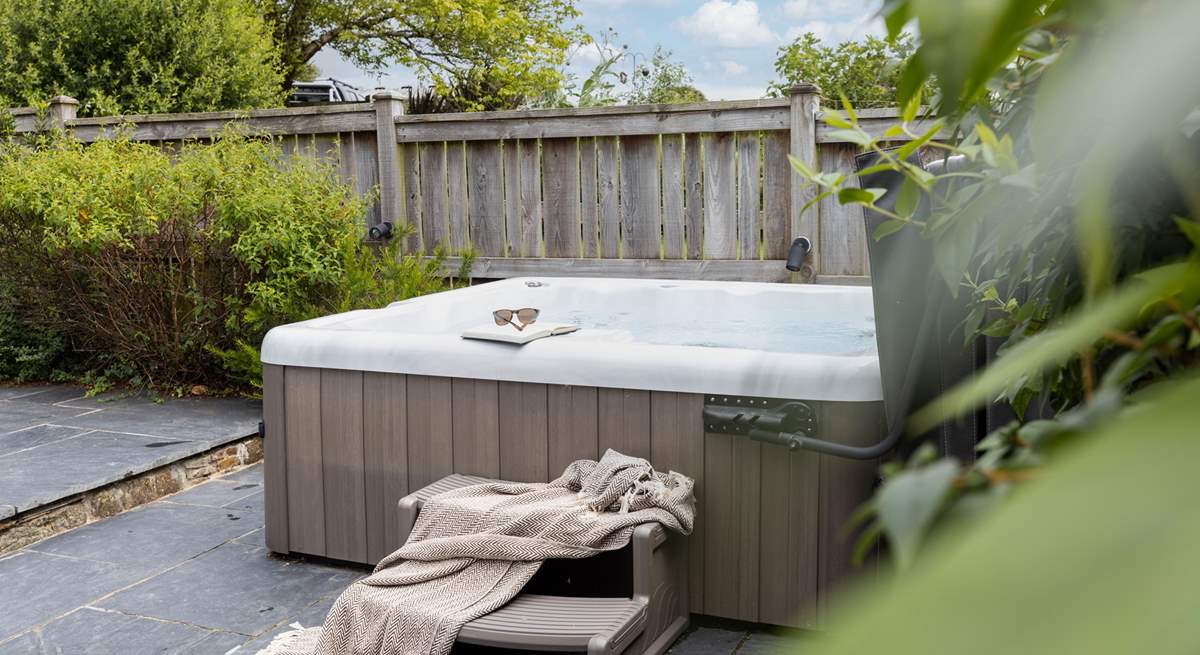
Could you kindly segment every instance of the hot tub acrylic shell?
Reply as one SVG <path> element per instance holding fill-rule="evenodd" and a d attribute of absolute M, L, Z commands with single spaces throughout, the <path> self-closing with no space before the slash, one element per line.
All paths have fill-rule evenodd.
<path fill-rule="evenodd" d="M 872 491 L 878 463 L 846 461 L 705 431 L 700 415 L 707 394 L 738 394 L 803 399 L 816 409 L 820 437 L 853 445 L 870 445 L 883 437 L 883 417 L 873 353 L 712 353 L 724 349 L 581 339 L 563 346 L 564 337 L 552 337 L 520 348 L 490 343 L 468 344 L 445 328 L 464 307 L 483 308 L 524 306 L 521 289 L 549 291 L 587 283 L 618 286 L 615 302 L 652 307 L 655 300 L 634 297 L 656 284 L 695 286 L 696 290 L 743 299 L 760 295 L 765 303 L 804 302 L 851 290 L 805 286 L 665 281 L 538 280 L 514 280 L 424 297 L 385 309 L 324 318 L 273 330 L 263 347 L 266 444 L 267 545 L 272 551 L 300 553 L 373 564 L 399 546 L 396 507 L 399 498 L 452 472 L 527 481 L 548 481 L 578 457 L 597 458 L 607 447 L 650 459 L 657 468 L 683 472 L 697 480 L 698 521 L 688 544 L 688 602 L 692 613 L 804 628 L 821 626 L 829 591 L 851 572 L 850 557 L 856 535 L 843 535 L 845 520 Z M 421 316 L 420 328 L 389 340 L 380 323 L 346 330 L 346 319 L 382 318 L 402 324 Z M 733 363 L 768 367 L 784 360 L 768 374 L 728 371 Z M 855 369 L 833 373 L 828 367 L 839 360 Z M 654 372 L 667 359 L 676 370 L 670 375 Z M 796 366 L 809 368 L 798 376 L 787 371 Z M 737 383 L 720 383 L 722 370 Z M 812 390 L 803 396 L 779 391 Z"/>

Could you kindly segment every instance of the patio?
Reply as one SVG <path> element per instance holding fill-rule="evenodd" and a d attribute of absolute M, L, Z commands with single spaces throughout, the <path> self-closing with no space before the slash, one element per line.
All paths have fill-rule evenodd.
<path fill-rule="evenodd" d="M 0 557 L 0 608 L 0 653 L 254 653 L 295 622 L 307 626 L 319 623 L 342 590 L 369 569 L 332 562 L 269 555 L 263 543 L 262 464 L 255 464 L 122 513 L 37 542 Z M 212 444 L 195 436 L 199 429 L 231 435 L 246 432 L 248 402 L 205 398 L 174 407 L 131 397 L 101 404 L 74 394 L 69 387 L 23 388 L 2 387 L 0 425 L 17 431 L 0 436 L 0 480 L 17 489 L 36 473 L 20 455 L 57 445 L 64 455 L 75 451 L 64 446 L 90 438 L 116 445 L 127 457 L 92 458 L 94 462 L 120 462 L 116 475 L 149 470 L 178 453 L 145 447 L 143 441 L 192 451 Z M 700 625 L 676 644 L 673 652 L 706 655 L 770 652 L 780 644 L 783 636 L 738 625 Z M 69 465 L 59 467 L 82 480 L 91 479 Z M 140 435 L 121 432 L 117 428 L 133 429 L 132 420 L 140 421 Z M 130 458 L 145 451 L 159 459 Z M 48 495 L 68 493 L 65 486 Z"/>

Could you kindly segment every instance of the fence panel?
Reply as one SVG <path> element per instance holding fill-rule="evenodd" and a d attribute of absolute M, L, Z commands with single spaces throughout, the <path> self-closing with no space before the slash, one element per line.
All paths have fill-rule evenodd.
<path fill-rule="evenodd" d="M 18 133 L 61 127 L 87 143 L 121 134 L 176 153 L 185 141 L 208 141 L 236 122 L 253 133 L 271 135 L 285 157 L 312 156 L 331 162 L 341 180 L 372 201 L 364 220 L 367 226 L 386 220 L 414 226 L 407 251 L 431 254 L 440 245 L 453 256 L 470 247 L 477 256 L 476 273 L 490 277 L 526 274 L 653 275 L 664 277 L 796 281 L 782 266 L 791 239 L 803 232 L 815 242 L 812 266 L 819 280 L 863 279 L 868 273 L 862 211 L 827 198 L 803 213 L 800 208 L 813 191 L 796 182 L 787 160 L 790 152 L 825 170 L 851 171 L 857 149 L 821 122 L 813 88 L 800 86 L 787 98 L 695 104 L 404 116 L 399 99 L 382 95 L 375 103 L 250 111 L 76 119 L 73 99 L 57 97 L 44 117 L 26 109 L 12 110 Z M 897 117 L 894 109 L 860 111 L 863 128 L 879 136 Z"/>

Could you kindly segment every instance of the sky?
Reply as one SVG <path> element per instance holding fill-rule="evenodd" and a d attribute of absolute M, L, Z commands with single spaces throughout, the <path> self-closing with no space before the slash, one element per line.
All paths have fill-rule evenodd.
<path fill-rule="evenodd" d="M 628 45 L 637 62 L 652 55 L 659 44 L 673 53 L 673 58 L 686 66 L 695 84 L 710 100 L 731 100 L 763 97 L 768 84 L 776 79 L 773 66 L 779 47 L 809 30 L 830 44 L 884 32 L 882 23 L 875 15 L 879 0 L 577 0 L 579 22 L 590 35 L 597 36 L 611 28 L 617 35 L 612 41 L 614 46 Z M 379 75 L 361 71 L 328 49 L 318 54 L 314 61 L 322 76 L 331 76 L 367 89 L 383 87 L 394 89 L 415 84 L 415 77 L 403 67 L 393 66 Z M 580 48 L 573 52 L 569 69 L 582 76 L 589 72 L 600 58 L 595 46 Z"/>

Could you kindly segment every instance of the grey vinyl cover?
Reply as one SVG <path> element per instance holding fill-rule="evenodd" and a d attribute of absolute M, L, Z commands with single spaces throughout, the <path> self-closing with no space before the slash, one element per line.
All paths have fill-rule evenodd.
<path fill-rule="evenodd" d="M 875 229 L 888 219 L 877 212 L 867 211 L 865 224 L 875 312 L 876 332 L 886 415 L 889 427 L 931 401 L 944 391 L 972 374 L 981 363 L 981 343 L 964 345 L 960 327 L 967 310 L 964 298 L 954 298 L 934 269 L 934 255 L 931 242 L 921 236 L 915 228 L 907 227 L 877 241 L 873 236 Z M 966 461 L 973 461 L 975 445 L 981 434 L 981 414 L 975 414 L 944 424 L 924 438 L 935 440 L 941 453 Z M 903 177 L 892 171 L 880 171 L 860 176 L 861 188 L 884 188 L 888 192 L 877 202 L 884 209 L 893 209 Z M 919 373 L 912 397 L 902 397 L 905 376 L 910 367 L 918 367 Z M 865 152 L 856 158 L 856 169 L 860 171 L 876 163 L 879 155 Z M 930 210 L 924 199 L 916 216 L 927 216 Z M 902 444 L 902 452 L 918 442 L 910 440 Z M 915 360 L 914 353 L 924 353 Z M 921 329 L 927 319 L 931 323 Z M 920 164 L 915 157 L 910 161 Z"/>
<path fill-rule="evenodd" d="M 655 524 L 636 527 L 629 548 L 633 549 L 633 598 L 555 596 L 522 593 L 501 608 L 465 624 L 458 635 L 458 642 L 482 646 L 522 650 L 584 652 L 594 655 L 614 655 L 625 652 L 645 632 L 650 612 L 662 610 L 654 605 L 657 594 L 642 591 L 657 589 L 663 581 L 655 580 L 660 568 L 653 565 L 653 558 L 667 556 L 668 549 L 659 547 L 670 537 L 661 526 Z M 482 477 L 452 474 L 406 496 L 399 501 L 401 541 L 406 542 L 424 502 L 435 495 L 466 486 L 497 481 Z M 684 606 L 681 615 L 668 622 L 658 621 L 669 627 L 660 635 L 650 635 L 639 641 L 642 653 L 662 653 L 687 626 L 687 614 Z"/>

